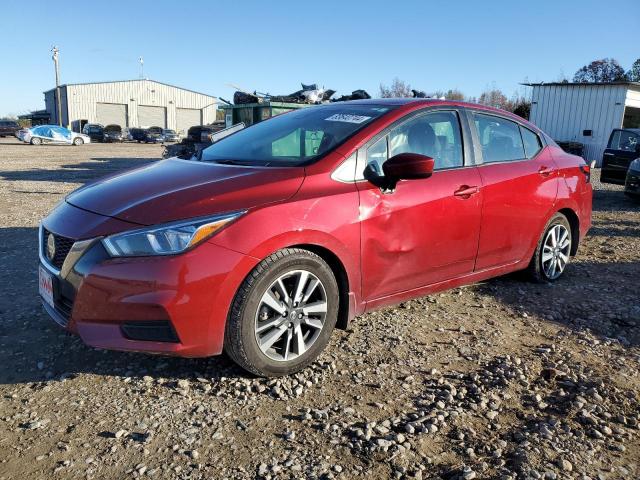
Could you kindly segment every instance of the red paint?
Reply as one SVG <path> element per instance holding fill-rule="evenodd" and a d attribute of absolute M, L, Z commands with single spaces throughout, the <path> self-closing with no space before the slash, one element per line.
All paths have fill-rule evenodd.
<path fill-rule="evenodd" d="M 526 268 L 548 218 L 561 209 L 578 217 L 581 239 L 591 225 L 591 187 L 581 169 L 582 159 L 567 154 L 551 143 L 532 160 L 474 166 L 434 172 L 429 178 L 400 181 L 393 193 L 384 193 L 366 181 L 345 184 L 331 179 L 332 172 L 350 155 L 393 122 L 418 109 L 444 105 L 465 106 L 453 101 L 402 101 L 399 107 L 377 120 L 317 162 L 307 167 L 258 168 L 168 160 L 102 180 L 70 195 L 42 224 L 50 231 L 75 239 L 86 239 L 169 221 L 245 209 L 248 213 L 203 244 L 182 255 L 128 259 L 108 259 L 92 266 L 79 287 L 68 328 L 95 347 L 154 352 L 186 356 L 207 356 L 222 352 L 225 322 L 238 286 L 261 259 L 286 246 L 304 246 L 338 258 L 348 276 L 349 316 L 425 294 Z M 180 343 L 143 342 L 124 339 L 118 325 L 131 320 L 169 320 L 180 339 Z M 506 113 L 473 106 L 509 117 Z"/>

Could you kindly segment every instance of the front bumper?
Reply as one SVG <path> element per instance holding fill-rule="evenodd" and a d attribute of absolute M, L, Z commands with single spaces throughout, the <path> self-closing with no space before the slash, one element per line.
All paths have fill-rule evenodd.
<path fill-rule="evenodd" d="M 72 249 L 59 270 L 53 267 L 43 254 L 41 240 L 40 261 L 54 277 L 53 286 L 54 308 L 44 303 L 45 309 L 54 320 L 69 331 L 79 335 L 86 344 L 98 348 L 166 354 L 190 357 L 203 357 L 221 353 L 223 347 L 224 331 L 228 311 L 238 287 L 246 275 L 257 262 L 252 258 L 207 242 L 184 254 L 158 257 L 110 258 L 100 241 L 75 242 L 83 248 L 74 255 Z M 63 236 L 51 226 L 45 225 L 47 230 Z"/>

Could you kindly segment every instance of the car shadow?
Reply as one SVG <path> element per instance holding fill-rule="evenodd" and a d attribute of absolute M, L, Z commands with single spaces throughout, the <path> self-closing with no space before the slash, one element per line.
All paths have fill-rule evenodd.
<path fill-rule="evenodd" d="M 106 158 L 92 158 L 88 161 L 78 163 L 66 164 L 50 169 L 43 169 L 39 168 L 26 170 L 0 171 L 0 180 L 15 181 L 32 181 L 70 183 L 87 183 L 94 180 L 120 172 L 139 167 L 160 160 L 160 158 L 130 157 L 125 158 L 108 157 Z"/>
<path fill-rule="evenodd" d="M 525 272 L 518 272 L 489 280 L 474 287 L 478 293 L 492 297 L 521 315 L 558 324 L 578 332 L 588 331 L 602 339 L 617 339 L 623 347 L 640 347 L 640 304 L 637 300 L 637 279 L 640 268 L 640 261 L 624 262 L 607 261 L 608 252 L 602 251 L 603 261 L 582 261 L 578 259 L 570 263 L 562 278 L 552 284 L 546 283 L 534 283 L 528 280 Z M 611 285 L 615 285 L 615 300 L 612 296 Z"/>
<path fill-rule="evenodd" d="M 593 210 L 597 212 L 613 212 L 636 211 L 640 210 L 640 202 L 631 198 L 625 194 L 621 187 L 620 189 L 610 190 L 593 190 Z"/>

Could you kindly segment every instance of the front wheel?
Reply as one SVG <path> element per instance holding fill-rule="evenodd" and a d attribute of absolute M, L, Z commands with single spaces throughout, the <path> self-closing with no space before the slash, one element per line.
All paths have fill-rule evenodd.
<path fill-rule="evenodd" d="M 83 138 L 77 137 L 73 140 L 72 144 L 75 146 L 79 146 L 84 144 Z"/>
<path fill-rule="evenodd" d="M 314 361 L 327 345 L 337 320 L 339 296 L 337 282 L 330 268 L 318 255 L 303 249 L 289 248 L 274 253 L 258 264 L 245 280 L 235 297 L 225 331 L 225 351 L 241 367 L 259 376 L 275 376 L 286 375 L 299 371 Z"/>
<path fill-rule="evenodd" d="M 557 213 L 551 218 L 538 242 L 535 252 L 528 269 L 531 277 L 538 282 L 553 282 L 559 279 L 564 272 L 570 259 L 573 239 L 571 231 L 571 227 L 566 217 L 562 213 Z"/>

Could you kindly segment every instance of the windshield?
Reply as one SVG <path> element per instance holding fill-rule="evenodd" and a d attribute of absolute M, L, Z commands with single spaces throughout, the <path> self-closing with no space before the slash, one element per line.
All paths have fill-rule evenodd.
<path fill-rule="evenodd" d="M 235 163 L 253 165 L 293 166 L 307 164 L 332 150 L 362 128 L 389 111 L 391 107 L 372 105 L 334 104 L 323 106 L 309 107 L 293 111 L 267 120 L 240 131 L 205 149 L 202 154 L 202 160 L 220 163 Z"/>

